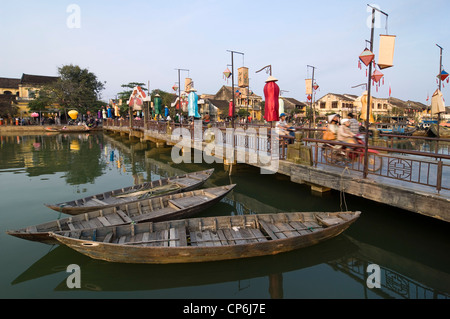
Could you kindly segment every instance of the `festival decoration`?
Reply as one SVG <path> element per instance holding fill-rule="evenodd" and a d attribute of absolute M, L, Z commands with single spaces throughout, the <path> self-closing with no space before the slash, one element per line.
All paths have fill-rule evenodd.
<path fill-rule="evenodd" d="M 233 117 L 234 113 L 234 110 L 233 101 L 234 100 L 230 99 L 229 106 L 229 111 L 228 115 L 229 117 Z"/>
<path fill-rule="evenodd" d="M 279 108 L 279 112 L 278 112 L 280 116 L 283 113 L 285 113 L 284 108 L 284 100 L 280 97 L 278 98 Z"/>
<path fill-rule="evenodd" d="M 134 111 L 141 111 L 142 109 L 143 101 L 146 97 L 145 93 L 140 86 L 136 86 L 133 90 L 133 91 L 127 103 L 132 109 Z"/>
<path fill-rule="evenodd" d="M 367 48 L 360 54 L 359 59 L 365 66 L 367 66 L 372 62 L 374 58 L 374 54 L 368 49 Z"/>
<path fill-rule="evenodd" d="M 178 83 L 175 83 L 172 88 L 174 91 L 177 91 L 179 87 L 177 84 Z"/>
<path fill-rule="evenodd" d="M 154 100 L 154 114 L 162 114 L 162 100 L 159 94 L 156 94 Z"/>
<path fill-rule="evenodd" d="M 227 68 L 223 73 L 225 78 L 227 79 L 230 78 L 231 74 L 231 71 Z"/>
<path fill-rule="evenodd" d="M 242 67 L 238 69 L 238 86 L 242 88 L 245 88 L 249 86 L 249 82 L 248 69 L 247 67 Z"/>
<path fill-rule="evenodd" d="M 185 81 L 185 92 L 190 92 L 193 87 L 193 82 L 191 78 L 186 78 Z"/>
<path fill-rule="evenodd" d="M 392 35 L 381 35 L 380 33 L 379 53 L 378 58 L 378 65 L 380 69 L 383 69 L 388 68 L 393 66 L 393 62 L 395 43 L 396 36 Z"/>
<path fill-rule="evenodd" d="M 433 93 L 431 101 L 431 112 L 434 114 L 445 113 L 445 104 L 443 98 L 442 92 L 438 89 Z"/>
<path fill-rule="evenodd" d="M 268 76 L 270 77 L 265 81 L 266 85 L 264 86 L 265 104 L 265 110 L 264 119 L 269 122 L 275 121 L 279 121 L 279 95 L 280 91 L 279 87 L 276 83 L 277 79 L 272 76 Z"/>
<path fill-rule="evenodd" d="M 440 74 L 436 75 L 438 76 L 436 77 L 442 81 L 443 81 L 447 79 L 447 83 L 448 83 L 448 79 L 449 73 L 448 73 L 444 70 L 442 70 Z"/>
<path fill-rule="evenodd" d="M 365 121 L 367 118 L 367 107 L 368 93 L 366 90 L 361 97 L 360 99 L 361 101 L 361 113 L 360 118 Z M 373 116 L 372 107 L 373 101 L 371 96 L 369 106 L 369 121 L 370 123 L 374 123 L 375 121 Z"/>
<path fill-rule="evenodd" d="M 307 95 L 311 95 L 312 93 L 312 79 L 305 79 L 305 85 L 306 93 Z"/>
<path fill-rule="evenodd" d="M 68 112 L 68 116 L 69 115 L 71 119 L 75 120 L 76 119 L 78 115 L 78 111 L 74 110 L 72 110 Z"/>
<path fill-rule="evenodd" d="M 31 115 L 31 117 L 35 118 L 40 116 L 39 115 L 39 114 L 35 112 L 34 111 Z"/>
<path fill-rule="evenodd" d="M 189 93 L 188 96 L 188 116 L 192 116 L 195 118 L 199 118 L 201 117 L 199 113 L 198 112 L 198 96 L 195 89 L 193 88 L 192 88 Z"/>

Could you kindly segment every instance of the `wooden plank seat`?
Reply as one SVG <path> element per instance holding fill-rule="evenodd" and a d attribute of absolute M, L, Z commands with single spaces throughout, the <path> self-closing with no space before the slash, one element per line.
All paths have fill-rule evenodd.
<path fill-rule="evenodd" d="M 198 195 L 200 196 L 183 197 L 169 200 L 169 204 L 170 203 L 182 209 L 190 207 L 196 205 L 200 204 L 199 203 L 208 201 L 209 199 L 207 196 L 203 195 Z"/>
<path fill-rule="evenodd" d="M 153 219 L 154 218 L 170 213 L 175 212 L 180 209 L 178 209 L 170 206 L 162 209 L 159 209 L 150 213 L 141 215 L 135 216 L 132 218 L 131 219 L 136 222 L 138 222 L 149 218 L 150 215 Z"/>

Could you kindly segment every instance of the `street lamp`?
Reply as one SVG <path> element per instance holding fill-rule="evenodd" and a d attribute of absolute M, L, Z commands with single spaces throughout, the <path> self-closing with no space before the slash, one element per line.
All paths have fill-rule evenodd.
<path fill-rule="evenodd" d="M 243 55 L 245 54 L 240 52 L 229 50 L 227 50 L 227 52 L 231 52 L 231 56 L 232 68 L 231 72 L 232 82 L 232 112 L 231 123 L 233 128 L 234 128 L 234 124 L 235 106 L 235 102 L 234 83 L 234 53 L 235 53 Z"/>

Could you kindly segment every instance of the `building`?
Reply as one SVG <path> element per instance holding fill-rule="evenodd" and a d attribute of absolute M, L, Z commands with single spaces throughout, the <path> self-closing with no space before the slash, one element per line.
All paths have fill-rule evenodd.
<path fill-rule="evenodd" d="M 306 109 L 308 106 L 308 104 L 297 100 L 293 98 L 281 97 L 279 97 L 283 100 L 284 108 L 285 113 L 292 114 L 297 114 L 301 117 L 305 117 L 306 113 Z"/>
<path fill-rule="evenodd" d="M 200 97 L 208 107 L 203 106 L 203 110 L 213 111 L 217 112 L 217 119 L 225 119 L 228 115 L 229 104 L 233 97 L 232 87 L 223 85 L 215 95 L 207 94 L 202 94 Z M 236 116 L 240 109 L 248 110 L 250 117 L 257 120 L 262 120 L 262 112 L 261 107 L 262 97 L 255 94 L 251 91 L 249 92 L 248 88 L 235 87 L 235 112 Z M 210 116 L 214 115 L 212 112 Z"/>
<path fill-rule="evenodd" d="M 412 119 L 417 119 L 427 113 L 427 106 L 419 102 L 411 101 L 403 101 L 403 100 L 391 97 L 387 98 L 378 98 L 372 95 L 372 110 L 374 118 L 379 121 L 384 118 L 388 118 L 392 116 L 406 116 Z M 361 96 L 358 96 L 350 94 L 342 94 L 328 93 L 316 101 L 314 105 L 316 111 L 321 118 L 331 114 L 336 113 L 344 117 L 351 112 L 358 116 L 360 115 L 362 107 L 366 107 L 366 105 L 363 106 L 361 102 Z"/>
<path fill-rule="evenodd" d="M 14 95 L 17 103 L 18 111 L 18 115 L 24 116 L 28 116 L 29 110 L 28 105 L 31 100 L 35 99 L 38 94 L 39 90 L 45 85 L 53 83 L 57 81 L 60 77 L 23 74 L 20 79 L 14 78 L 0 78 L 0 94 L 5 95 Z"/>

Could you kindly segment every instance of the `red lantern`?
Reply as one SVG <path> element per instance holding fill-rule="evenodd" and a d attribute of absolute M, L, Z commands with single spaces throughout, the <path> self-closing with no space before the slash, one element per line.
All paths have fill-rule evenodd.
<path fill-rule="evenodd" d="M 234 101 L 230 100 L 229 105 L 229 111 L 228 115 L 229 117 L 233 117 L 234 115 L 234 109 L 233 102 Z"/>
<path fill-rule="evenodd" d="M 179 87 L 178 86 L 177 84 L 173 84 L 175 85 L 171 88 L 175 91 L 177 91 Z"/>
<path fill-rule="evenodd" d="M 376 69 L 372 76 L 372 80 L 377 83 L 381 80 L 380 79 L 384 76 L 384 74 L 377 70 Z"/>
<path fill-rule="evenodd" d="M 308 101 L 312 100 L 311 99 L 311 95 L 308 95 L 307 98 Z"/>
<path fill-rule="evenodd" d="M 368 66 L 373 60 L 374 59 L 374 55 L 370 50 L 366 48 L 360 55 L 359 58 L 364 64 L 364 65 Z"/>
<path fill-rule="evenodd" d="M 436 77 L 440 78 L 441 81 L 444 81 L 449 76 L 449 72 L 448 74 L 445 70 L 442 70 L 440 74 Z"/>
<path fill-rule="evenodd" d="M 271 76 L 266 80 L 266 85 L 264 86 L 265 104 L 265 110 L 264 119 L 269 122 L 272 121 L 279 121 L 279 95 L 280 91 L 279 86 L 275 83 L 277 79 Z"/>

